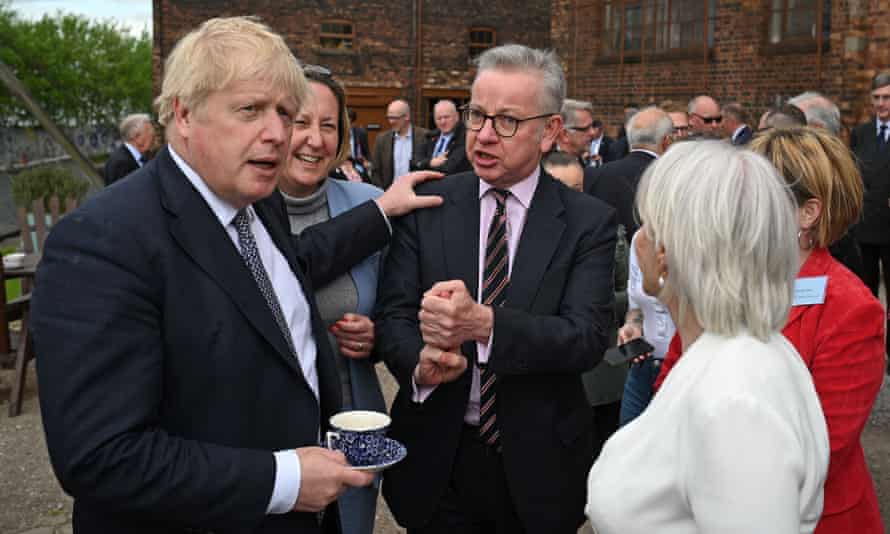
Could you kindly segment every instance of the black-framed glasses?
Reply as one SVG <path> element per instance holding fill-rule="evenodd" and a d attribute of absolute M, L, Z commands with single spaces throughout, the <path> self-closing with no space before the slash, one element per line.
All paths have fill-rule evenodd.
<path fill-rule="evenodd" d="M 332 71 L 326 67 L 319 65 L 307 64 L 303 66 L 303 70 L 304 74 L 312 74 L 330 77 L 332 75 Z"/>
<path fill-rule="evenodd" d="M 720 124 L 723 118 L 721 114 L 714 117 L 706 117 L 696 113 L 691 113 L 691 115 L 698 117 L 703 122 L 707 124 Z"/>
<path fill-rule="evenodd" d="M 553 116 L 558 114 L 557 112 L 547 113 L 530 117 L 522 118 L 518 118 L 503 114 L 488 115 L 477 109 L 466 107 L 462 107 L 461 112 L 462 120 L 467 128 L 473 131 L 479 131 L 483 128 L 486 121 L 491 120 L 495 131 L 500 138 L 508 138 L 515 135 L 520 124 L 527 121 Z"/>

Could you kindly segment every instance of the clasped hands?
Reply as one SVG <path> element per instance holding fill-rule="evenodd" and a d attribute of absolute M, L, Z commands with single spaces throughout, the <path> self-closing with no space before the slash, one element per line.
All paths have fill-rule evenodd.
<path fill-rule="evenodd" d="M 418 315 L 421 333 L 425 344 L 420 353 L 419 361 L 414 372 L 415 383 L 420 386 L 432 386 L 456 380 L 467 369 L 467 359 L 460 351 L 461 344 L 471 340 L 487 343 L 491 333 L 493 322 L 493 312 L 491 307 L 480 304 L 473 300 L 462 280 L 451 280 L 437 283 L 424 293 Z"/>

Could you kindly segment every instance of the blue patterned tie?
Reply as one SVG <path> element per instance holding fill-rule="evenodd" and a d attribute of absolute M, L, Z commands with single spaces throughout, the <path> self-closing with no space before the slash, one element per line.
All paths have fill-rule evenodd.
<path fill-rule="evenodd" d="M 254 236 L 250 228 L 250 220 L 246 209 L 240 209 L 231 223 L 236 227 L 241 254 L 257 285 L 272 313 L 275 321 L 284 336 L 291 354 L 296 358 L 297 354 L 291 334 L 284 316 L 278 299 L 275 293 L 259 254 Z"/>
<path fill-rule="evenodd" d="M 482 304 L 494 307 L 503 305 L 509 281 L 509 260 L 506 201 L 510 191 L 492 188 L 491 192 L 496 202 L 496 210 L 489 228 L 487 240 L 482 289 Z M 480 425 L 479 429 L 480 437 L 486 444 L 499 449 L 499 428 L 496 417 L 496 376 L 489 366 L 480 364 Z"/>
<path fill-rule="evenodd" d="M 444 135 L 440 135 L 439 139 L 437 142 L 433 155 L 433 157 L 435 157 L 439 156 L 443 152 L 445 144 L 445 137 Z"/>

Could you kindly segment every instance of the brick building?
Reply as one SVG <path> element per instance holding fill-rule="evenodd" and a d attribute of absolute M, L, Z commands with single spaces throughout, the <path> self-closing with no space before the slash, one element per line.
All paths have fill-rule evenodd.
<path fill-rule="evenodd" d="M 324 0 L 283 2 L 271 0 L 154 0 L 154 77 L 157 91 L 161 78 L 163 62 L 179 37 L 209 17 L 255 14 L 284 36 L 297 57 L 304 63 L 323 65 L 331 69 L 346 87 L 349 105 L 358 112 L 357 123 L 368 128 L 372 142 L 378 132 L 388 128 L 385 118 L 385 107 L 393 98 L 401 96 L 411 102 L 416 125 L 432 125 L 432 106 L 438 99 L 446 97 L 462 102 L 467 99 L 473 74 L 470 61 L 474 54 L 494 44 L 516 42 L 538 47 L 550 47 L 550 0 L 526 0 L 518 10 L 516 2 L 508 0 L 453 0 L 446 2 L 415 0 Z"/>
<path fill-rule="evenodd" d="M 751 120 L 755 122 L 760 113 L 777 100 L 808 90 L 820 90 L 838 103 L 846 126 L 860 122 L 869 114 L 870 77 L 890 64 L 890 0 L 553 0 L 551 25 L 552 45 L 559 53 L 569 74 L 569 94 L 594 101 L 598 111 L 613 128 L 620 122 L 625 102 L 655 103 L 668 99 L 685 104 L 692 95 L 707 92 L 722 101 L 737 100 L 753 112 Z"/>

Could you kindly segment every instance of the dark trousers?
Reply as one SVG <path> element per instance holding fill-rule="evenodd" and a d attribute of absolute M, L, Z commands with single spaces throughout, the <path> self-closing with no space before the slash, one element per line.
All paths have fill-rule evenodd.
<path fill-rule="evenodd" d="M 525 532 L 518 517 L 507 486 L 502 456 L 481 441 L 478 434 L 478 427 L 464 425 L 449 485 L 428 525 L 415 529 L 408 529 L 408 534 L 520 534 Z"/>
<path fill-rule="evenodd" d="M 888 293 L 888 299 L 890 299 L 890 244 L 876 244 L 860 243 L 860 247 L 862 256 L 862 277 L 863 281 L 877 298 L 879 295 L 880 277 L 880 269 L 883 268 L 883 278 L 885 289 Z M 885 342 L 886 344 L 885 350 L 890 354 L 890 335 L 888 335 Z M 887 331 L 890 332 L 890 314 L 887 314 Z M 888 363 L 888 372 L 890 372 L 890 363 Z"/>
<path fill-rule="evenodd" d="M 621 402 L 620 400 L 613 403 L 605 404 L 591 407 L 594 424 L 594 450 L 593 459 L 596 461 L 605 443 L 619 427 L 619 418 L 621 407 Z"/>

